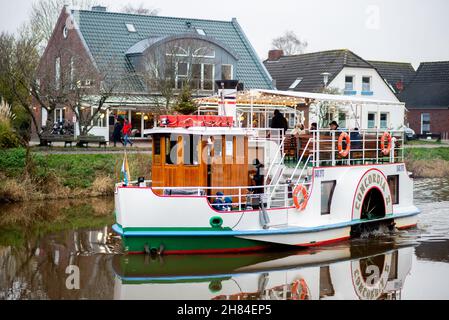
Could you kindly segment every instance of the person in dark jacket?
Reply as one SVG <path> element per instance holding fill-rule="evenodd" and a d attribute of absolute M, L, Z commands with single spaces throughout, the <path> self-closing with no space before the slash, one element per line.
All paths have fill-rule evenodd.
<path fill-rule="evenodd" d="M 283 115 L 281 114 L 279 110 L 275 110 L 274 112 L 274 116 L 271 121 L 271 128 L 276 129 L 283 129 L 285 134 L 288 129 L 288 125 L 287 121 Z"/>
<path fill-rule="evenodd" d="M 122 134 L 123 125 L 122 125 L 121 121 L 117 121 L 114 126 L 113 135 L 113 136 L 114 147 L 116 147 L 117 142 L 121 142 L 123 146 L 124 145 L 121 134 Z"/>

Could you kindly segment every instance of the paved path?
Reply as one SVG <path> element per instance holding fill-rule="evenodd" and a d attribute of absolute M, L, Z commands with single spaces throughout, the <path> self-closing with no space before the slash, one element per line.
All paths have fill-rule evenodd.
<path fill-rule="evenodd" d="M 78 148 L 74 147 L 70 148 L 65 148 L 63 143 L 53 143 L 53 147 L 39 147 L 39 142 L 33 141 L 29 143 L 34 153 L 52 154 L 123 154 L 125 149 L 124 147 L 117 147 L 109 146 L 105 148 L 92 147 L 86 148 Z M 127 147 L 127 152 L 130 154 L 144 153 L 145 154 L 151 154 L 152 144 L 146 141 L 136 141 L 132 147 Z"/>

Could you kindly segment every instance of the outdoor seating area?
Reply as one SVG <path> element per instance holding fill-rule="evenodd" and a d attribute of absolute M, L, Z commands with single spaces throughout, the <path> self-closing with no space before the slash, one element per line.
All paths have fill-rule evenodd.
<path fill-rule="evenodd" d="M 42 146 L 47 146 L 52 147 L 54 143 L 64 143 L 64 149 L 68 146 L 72 147 L 74 142 L 77 145 L 88 148 L 90 144 L 98 144 L 99 147 L 107 148 L 107 142 L 103 136 L 79 136 L 76 138 L 72 135 L 42 135 L 40 141 Z"/>

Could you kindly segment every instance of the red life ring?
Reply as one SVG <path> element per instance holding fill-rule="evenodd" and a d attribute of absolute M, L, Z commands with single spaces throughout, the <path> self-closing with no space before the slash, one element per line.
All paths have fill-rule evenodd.
<path fill-rule="evenodd" d="M 392 138 L 389 132 L 384 132 L 384 133 L 381 138 L 381 151 L 385 156 L 389 155 L 391 150 L 392 144 Z M 386 147 L 385 146 L 385 141 L 386 139 L 388 143 Z"/>
<path fill-rule="evenodd" d="M 304 300 L 309 299 L 310 296 L 308 287 L 304 279 L 299 279 L 301 280 L 297 280 L 292 284 L 291 291 L 292 299 L 295 300 Z"/>
<path fill-rule="evenodd" d="M 343 157 L 344 158 L 348 156 L 350 151 L 351 146 L 351 142 L 350 137 L 346 132 L 342 132 L 338 140 L 338 149 L 339 155 Z M 347 140 L 346 141 L 346 148 L 347 149 L 343 150 L 343 139 Z"/>
<path fill-rule="evenodd" d="M 307 205 L 308 199 L 308 193 L 306 188 L 301 184 L 300 184 L 294 189 L 293 194 L 293 198 L 294 204 L 297 209 L 301 211 L 304 210 Z M 303 197 L 303 200 L 300 202 L 298 198 L 299 193 L 301 193 Z"/>

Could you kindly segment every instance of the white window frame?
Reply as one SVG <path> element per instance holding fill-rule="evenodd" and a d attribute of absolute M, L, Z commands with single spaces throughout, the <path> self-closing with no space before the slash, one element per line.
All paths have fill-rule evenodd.
<path fill-rule="evenodd" d="M 176 46 L 173 48 L 177 49 L 181 49 L 176 53 L 174 53 L 166 52 L 166 56 L 170 56 L 183 57 L 189 57 L 189 49 L 185 49 L 180 46 Z M 181 51 L 184 53 L 179 53 L 179 51 Z"/>
<path fill-rule="evenodd" d="M 189 72 L 190 68 L 190 64 L 187 62 L 182 61 L 178 61 L 176 64 L 175 71 L 175 88 L 178 89 L 183 89 L 178 87 L 178 81 L 181 79 L 188 79 Z M 180 63 L 183 63 L 187 65 L 187 70 L 185 75 L 180 75 L 178 74 L 179 66 Z"/>
<path fill-rule="evenodd" d="M 372 77 L 370 76 L 362 76 L 362 92 L 372 92 Z M 363 83 L 364 78 L 368 78 L 369 80 L 369 90 L 364 90 L 364 81 Z"/>
<path fill-rule="evenodd" d="M 382 129 L 388 129 L 389 126 L 390 114 L 389 112 L 380 112 L 379 117 L 379 128 Z M 382 115 L 386 115 L 386 124 L 383 128 L 382 123 Z"/>
<path fill-rule="evenodd" d="M 231 81 L 234 77 L 234 65 L 232 64 L 222 64 L 221 67 L 222 77 L 221 75 L 222 80 L 224 79 L 223 74 L 223 66 L 230 66 L 231 68 L 231 79 L 230 79 Z"/>
<path fill-rule="evenodd" d="M 421 113 L 421 124 L 420 129 L 421 127 L 421 134 L 424 134 L 424 132 L 431 132 L 430 129 L 430 124 L 431 118 L 430 113 L 426 112 L 422 112 L 424 113 Z M 424 115 L 429 115 L 429 119 L 428 122 L 429 120 L 428 129 L 429 129 L 428 131 L 424 131 L 423 129 L 424 123 L 423 125 L 424 119 Z"/>
<path fill-rule="evenodd" d="M 345 80 L 344 85 L 344 91 L 356 91 L 354 90 L 355 88 L 355 78 L 357 78 L 353 75 L 345 75 L 345 79 L 343 80 Z M 352 79 L 352 89 L 350 89 L 350 90 L 346 88 L 346 83 L 347 85 L 346 79 L 347 77 L 351 77 Z"/>
<path fill-rule="evenodd" d="M 135 24 L 129 23 L 125 23 L 125 25 L 129 33 L 137 33 L 137 31 L 134 25 Z"/>
<path fill-rule="evenodd" d="M 289 88 L 290 89 L 294 89 L 302 82 L 303 78 L 301 77 L 299 78 L 298 78 L 293 82 Z"/>
<path fill-rule="evenodd" d="M 63 115 L 65 112 L 65 108 L 55 108 L 54 113 L 54 123 L 59 123 L 57 122 L 65 121 L 65 117 L 63 117 Z"/>
<path fill-rule="evenodd" d="M 197 49 L 192 53 L 192 57 L 197 58 L 210 58 L 212 59 L 216 57 L 216 53 L 214 49 L 212 49 L 213 55 L 203 55 L 195 54 L 200 50 L 205 49 L 209 49 L 206 47 L 202 47 Z"/>
<path fill-rule="evenodd" d="M 377 113 L 375 112 L 368 112 L 367 117 L 367 128 L 370 129 L 375 129 L 377 126 Z M 370 114 L 374 115 L 374 126 L 372 127 L 370 127 L 370 122 L 369 118 Z"/>
<path fill-rule="evenodd" d="M 61 58 L 59 57 L 58 56 L 55 60 L 55 89 L 58 90 L 60 89 L 61 75 Z"/>

